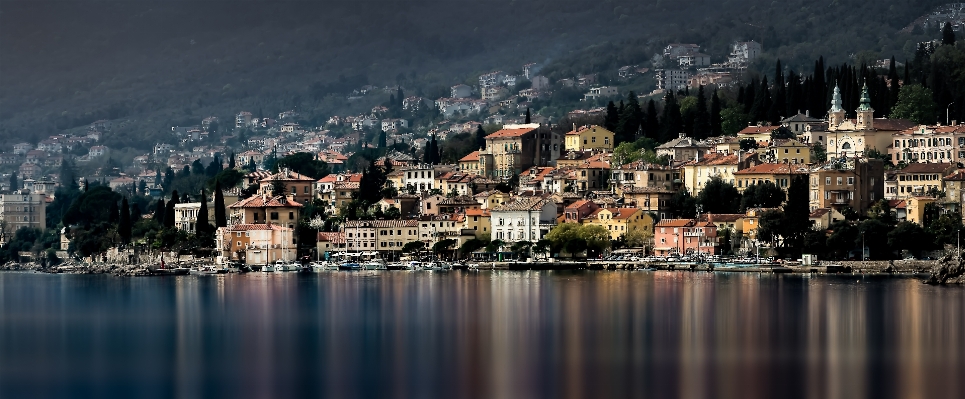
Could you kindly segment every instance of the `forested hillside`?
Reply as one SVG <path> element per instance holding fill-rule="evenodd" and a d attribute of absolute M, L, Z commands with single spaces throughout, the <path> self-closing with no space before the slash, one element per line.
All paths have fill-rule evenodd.
<path fill-rule="evenodd" d="M 434 98 L 444 95 L 449 85 L 466 82 L 491 69 L 513 70 L 530 61 L 550 62 L 545 72 L 553 79 L 581 73 L 608 72 L 622 65 L 645 63 L 668 42 L 697 42 L 718 61 L 726 55 L 728 43 L 738 39 L 763 41 L 765 52 L 756 65 L 768 71 L 779 56 L 791 69 L 804 70 L 820 55 L 833 65 L 856 57 L 913 58 L 916 42 L 934 33 L 897 34 L 898 30 L 942 1 L 909 2 L 888 0 L 872 3 L 856 0 L 768 2 L 757 0 L 671 2 L 664 0 L 622 1 L 523 1 L 497 0 L 305 2 L 231 1 L 132 1 L 114 2 L 33 0 L 0 2 L 0 142 L 7 146 L 22 140 L 34 140 L 62 130 L 80 127 L 98 119 L 126 119 L 103 140 L 113 147 L 146 148 L 158 141 L 170 140 L 169 126 L 194 124 L 210 114 L 226 119 L 241 110 L 270 114 L 297 108 L 310 122 L 319 123 L 334 113 L 366 109 L 373 104 L 347 102 L 344 94 L 364 84 L 385 85 L 402 84 L 408 93 Z"/>

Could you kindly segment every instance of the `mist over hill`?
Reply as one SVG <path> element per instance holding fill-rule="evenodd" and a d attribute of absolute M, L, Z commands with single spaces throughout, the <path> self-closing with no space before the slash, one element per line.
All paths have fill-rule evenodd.
<path fill-rule="evenodd" d="M 241 109 L 270 113 L 297 108 L 312 121 L 360 107 L 343 101 L 345 93 L 362 84 L 385 85 L 402 84 L 410 94 L 438 97 L 452 84 L 471 82 L 479 74 L 496 68 L 511 71 L 530 61 L 549 62 L 548 72 L 555 78 L 646 62 L 668 42 L 697 42 L 715 58 L 722 57 L 733 40 L 763 40 L 766 54 L 759 63 L 768 67 L 778 56 L 793 68 L 806 68 L 818 56 L 841 63 L 864 51 L 868 57 L 912 57 L 917 36 L 896 32 L 941 1 L 906 2 L 889 0 L 872 3 L 857 0 L 768 2 L 753 0 L 671 2 L 665 0 L 619 1 L 578 0 L 548 1 L 501 0 L 355 1 L 13 1 L 5 0 L 0 5 L 0 139 L 5 146 L 85 125 L 96 119 L 127 119 L 129 123 L 110 138 L 115 146 L 143 147 L 161 139 L 168 126 L 195 123 L 209 114 L 227 118 Z"/>

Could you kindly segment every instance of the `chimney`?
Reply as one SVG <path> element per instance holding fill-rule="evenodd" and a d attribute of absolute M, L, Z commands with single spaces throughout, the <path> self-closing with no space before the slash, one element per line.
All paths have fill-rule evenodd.
<path fill-rule="evenodd" d="M 680 134 L 679 132 L 678 138 L 684 138 L 686 137 L 686 133 L 685 132 L 681 132 Z"/>

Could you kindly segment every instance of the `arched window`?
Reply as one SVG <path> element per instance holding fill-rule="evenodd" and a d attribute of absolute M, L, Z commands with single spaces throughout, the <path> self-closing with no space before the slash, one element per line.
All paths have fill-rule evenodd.
<path fill-rule="evenodd" d="M 842 149 L 844 150 L 848 150 L 852 148 L 851 147 L 850 143 L 846 142 L 842 145 Z"/>

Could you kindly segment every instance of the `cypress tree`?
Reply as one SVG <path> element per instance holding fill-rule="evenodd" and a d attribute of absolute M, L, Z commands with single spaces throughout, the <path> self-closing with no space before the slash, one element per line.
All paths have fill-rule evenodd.
<path fill-rule="evenodd" d="M 383 149 L 387 148 L 387 135 L 385 131 L 380 131 L 378 138 L 378 147 Z"/>
<path fill-rule="evenodd" d="M 757 91 L 756 84 L 756 80 L 752 80 L 745 88 L 744 93 L 743 112 L 746 114 L 751 115 L 751 109 L 755 103 Z"/>
<path fill-rule="evenodd" d="M 208 210 L 206 197 L 204 189 L 202 187 L 200 202 L 200 209 L 197 218 L 195 226 L 195 234 L 200 236 L 207 232 L 210 228 L 208 220 Z"/>
<path fill-rule="evenodd" d="M 954 45 L 956 40 L 954 32 L 949 22 L 946 21 L 942 29 L 942 45 Z"/>
<path fill-rule="evenodd" d="M 132 231 L 132 216 L 127 198 L 123 198 L 119 216 L 118 233 L 121 238 L 121 242 L 124 244 L 130 242 Z"/>
<path fill-rule="evenodd" d="M 230 169 L 235 169 L 236 166 L 235 155 L 232 151 L 230 154 L 230 155 L 228 167 Z"/>
<path fill-rule="evenodd" d="M 152 219 L 160 225 L 164 225 L 166 207 L 165 202 L 163 198 L 159 198 L 157 202 L 156 201 L 156 206 L 155 211 L 152 217 Z"/>
<path fill-rule="evenodd" d="M 527 107 L 525 115 L 525 122 L 523 123 L 530 124 L 531 122 L 531 116 L 530 109 Z"/>
<path fill-rule="evenodd" d="M 638 99 L 633 91 L 630 91 L 627 98 L 627 102 L 620 116 L 614 141 L 616 145 L 622 142 L 634 141 L 636 134 L 639 129 L 643 113 L 639 105 Z"/>
<path fill-rule="evenodd" d="M 175 225 L 175 207 L 179 202 L 179 198 L 177 190 L 174 190 L 172 193 L 171 199 L 167 202 L 166 207 L 164 214 L 164 220 L 163 227 L 168 228 L 173 228 Z"/>
<path fill-rule="evenodd" d="M 660 125 L 658 119 L 655 102 L 652 98 L 648 102 L 646 115 L 645 116 L 645 121 L 643 125 L 644 133 L 647 137 L 653 138 L 657 138 L 660 132 Z"/>
<path fill-rule="evenodd" d="M 475 137 L 476 147 L 479 149 L 485 149 L 486 144 L 485 139 L 486 133 L 482 126 L 483 125 L 479 125 L 475 133 Z"/>
<path fill-rule="evenodd" d="M 710 127 L 710 136 L 720 136 L 722 132 L 721 107 L 717 89 L 715 89 L 712 96 L 711 100 L 709 121 Z"/>
<path fill-rule="evenodd" d="M 698 89 L 696 108 L 693 133 L 695 138 L 703 139 L 711 135 L 710 116 L 707 109 L 707 102 L 703 85 L 700 85 Z"/>
<path fill-rule="evenodd" d="M 13 192 L 19 189 L 18 178 L 16 172 L 12 173 L 11 172 L 10 179 L 9 183 L 10 185 L 10 191 Z"/>
<path fill-rule="evenodd" d="M 759 122 L 767 120 L 767 112 L 771 104 L 767 78 L 765 74 L 762 78 L 760 86 L 755 94 L 754 102 L 749 112 L 751 122 Z"/>
<path fill-rule="evenodd" d="M 679 105 L 676 100 L 672 91 L 668 91 L 665 97 L 665 104 L 662 117 L 660 122 L 662 128 L 660 137 L 658 141 L 664 143 L 673 139 L 681 133 L 683 128 L 683 121 Z"/>
<path fill-rule="evenodd" d="M 616 107 L 616 106 L 612 100 L 607 103 L 606 109 L 606 114 L 604 119 L 604 123 L 603 127 L 608 130 L 612 132 L 616 132 L 617 126 L 620 116 Z"/>
<path fill-rule="evenodd" d="M 226 227 L 227 225 L 226 212 L 223 194 L 220 186 L 220 182 L 216 181 L 214 203 L 215 223 L 216 227 Z"/>

